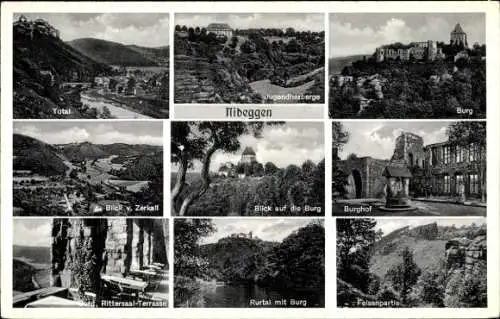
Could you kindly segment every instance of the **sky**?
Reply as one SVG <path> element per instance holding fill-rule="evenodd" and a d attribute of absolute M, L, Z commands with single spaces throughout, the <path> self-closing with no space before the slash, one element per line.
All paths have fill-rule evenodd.
<path fill-rule="evenodd" d="M 13 237 L 13 245 L 47 247 L 51 245 L 51 223 L 52 219 L 14 219 Z"/>
<path fill-rule="evenodd" d="M 60 31 L 60 37 L 65 41 L 69 41 L 80 38 L 96 38 L 120 43 L 128 45 L 132 44 L 149 47 L 154 47 L 165 46 L 169 44 L 169 13 L 23 13 L 29 20 L 33 20 L 37 18 L 41 18 L 45 20 Z M 20 14 L 15 14 L 15 19 L 16 17 Z"/>
<path fill-rule="evenodd" d="M 485 13 L 343 13 L 341 14 L 331 14 L 329 19 L 330 27 L 330 57 L 337 57 L 361 54 L 371 55 L 378 46 L 395 42 L 408 43 L 414 41 L 425 41 L 430 40 L 450 42 L 450 33 L 458 22 L 467 34 L 469 47 L 476 43 L 485 44 Z"/>
<path fill-rule="evenodd" d="M 239 219 L 226 218 L 222 219 L 212 219 L 213 224 L 215 225 L 216 231 L 209 236 L 202 238 L 199 243 L 201 244 L 205 244 L 217 242 L 221 238 L 227 237 L 234 233 L 243 233 L 248 234 L 251 230 L 253 236 L 256 236 L 265 241 L 271 241 L 280 242 L 294 231 L 307 225 L 314 220 L 319 222 L 320 220 L 310 219 L 244 219 Z"/>
<path fill-rule="evenodd" d="M 486 223 L 486 218 L 467 218 L 439 219 L 431 219 L 427 218 L 421 219 L 399 219 L 389 218 L 391 219 L 374 218 L 377 222 L 375 229 L 382 229 L 384 236 L 395 230 L 407 226 L 411 228 L 436 222 L 438 226 L 450 226 L 454 224 L 456 227 L 460 227 L 464 225 L 468 226 L 474 223 L 478 225 Z"/>
<path fill-rule="evenodd" d="M 240 150 L 233 154 L 217 151 L 212 157 L 210 171 L 217 171 L 223 163 L 231 162 L 236 165 L 241 158 L 241 154 L 246 147 L 252 147 L 256 154 L 257 160 L 264 165 L 268 161 L 273 162 L 277 167 L 284 168 L 291 164 L 300 165 L 304 162 L 309 159 L 316 163 L 320 161 L 325 157 L 324 152 L 324 130 L 322 122 L 288 122 L 281 126 L 268 126 L 264 128 L 261 138 L 255 138 L 251 134 L 241 136 L 239 140 L 241 145 Z M 192 171 L 200 172 L 202 165 L 200 161 L 195 161 Z M 177 171 L 178 167 L 175 164 L 172 168 L 173 172 Z"/>
<path fill-rule="evenodd" d="M 443 142 L 448 139 L 446 133 L 447 127 L 454 122 L 450 121 L 428 122 L 416 122 L 371 121 L 367 122 L 342 122 L 343 127 L 350 133 L 349 141 L 345 144 L 339 154 L 340 159 L 346 159 L 349 154 L 353 153 L 360 157 L 369 156 L 378 159 L 390 159 L 393 154 L 397 137 L 404 131 L 416 134 L 423 138 L 424 146 L 430 144 Z"/>
<path fill-rule="evenodd" d="M 50 144 L 59 144 L 89 142 L 96 144 L 106 144 L 119 143 L 134 144 L 163 145 L 163 130 L 161 122 L 153 121 L 146 122 L 142 121 L 100 122 L 67 122 L 63 121 L 53 122 L 14 122 L 12 131 L 16 134 L 23 134 Z"/>
<path fill-rule="evenodd" d="M 300 31 L 324 31 L 324 15 L 321 13 L 177 13 L 174 17 L 174 25 L 182 25 L 197 27 L 195 26 L 205 27 L 212 23 L 227 23 L 234 29 L 265 28 L 280 28 L 284 29 L 290 27 Z"/>

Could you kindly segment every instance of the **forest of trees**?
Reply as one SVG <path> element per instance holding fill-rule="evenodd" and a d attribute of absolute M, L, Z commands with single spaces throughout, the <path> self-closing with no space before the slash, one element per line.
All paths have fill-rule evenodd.
<path fill-rule="evenodd" d="M 406 227 L 393 232 L 384 237 L 380 229 L 376 231 L 377 222 L 373 219 L 338 219 L 337 224 L 337 301 L 339 305 L 350 307 L 359 306 L 358 299 L 371 302 L 392 303 L 390 307 L 483 307 L 487 306 L 486 293 L 486 262 L 479 261 L 468 274 L 464 268 L 459 268 L 450 273 L 444 264 L 436 269 L 418 267 L 415 261 L 412 247 L 404 245 L 397 250 L 398 239 L 402 241 L 405 236 L 415 237 L 425 241 L 430 240 L 455 238 L 462 234 L 466 234 L 473 239 L 479 236 L 486 235 L 484 225 L 479 227 L 474 224 L 460 229 L 453 226 L 439 227 L 434 223 L 410 230 Z M 371 271 L 371 259 L 378 250 L 387 258 L 389 253 L 397 252 L 397 257 L 399 261 L 388 268 L 383 277 L 379 277 Z"/>
<path fill-rule="evenodd" d="M 172 122 L 171 162 L 177 164 L 179 168 L 172 182 L 171 203 L 173 212 L 178 215 L 194 215 L 211 216 L 233 214 L 240 215 L 255 214 L 254 205 L 287 206 L 282 212 L 274 213 L 279 216 L 289 214 L 291 205 L 302 207 L 306 205 L 313 207 L 319 207 L 316 212 L 309 212 L 314 215 L 322 214 L 324 210 L 324 159 L 317 164 L 310 161 L 304 162 L 301 167 L 295 165 L 291 165 L 284 169 L 278 169 L 272 164 L 266 164 L 268 173 L 264 167 L 265 176 L 257 180 L 246 180 L 220 179 L 216 181 L 210 172 L 210 166 L 214 152 L 221 151 L 233 154 L 241 149 L 239 138 L 243 135 L 250 134 L 257 138 L 261 138 L 265 126 L 280 126 L 284 123 L 276 122 Z M 188 168 L 192 167 L 195 161 L 200 161 L 202 165 L 200 176 L 188 181 Z M 304 215 L 302 211 L 295 214 Z"/>
<path fill-rule="evenodd" d="M 377 74 L 381 77 L 380 92 L 367 81 L 360 87 L 356 86 L 356 81 L 345 83 L 339 87 L 331 83 L 330 98 L 330 116 L 336 118 L 348 118 L 352 117 L 373 118 L 458 118 L 464 117 L 477 118 L 485 117 L 486 111 L 486 62 L 480 58 L 485 56 L 485 46 L 477 45 L 468 50 L 469 58 L 461 58 L 454 61 L 454 53 L 461 49 L 444 46 L 443 51 L 448 57 L 444 60 L 428 61 L 424 62 L 391 60 L 380 62 L 375 62 L 374 58 L 357 61 L 343 69 L 342 75 L 362 78 Z M 359 95 L 370 101 L 369 106 L 360 111 Z M 457 114 L 457 108 L 473 110 L 472 114 Z M 434 79 L 430 76 L 439 76 L 440 80 Z"/>
<path fill-rule="evenodd" d="M 301 166 L 291 165 L 283 169 L 277 168 L 273 163 L 267 163 L 262 171 L 255 172 L 249 169 L 251 176 L 259 176 L 259 179 L 230 179 L 222 178 L 214 179 L 212 185 L 190 208 L 185 215 L 198 216 L 225 216 L 230 215 L 249 216 L 266 214 L 278 216 L 289 215 L 321 215 L 324 211 L 324 178 L 325 164 L 324 159 L 317 164 L 310 161 L 304 162 Z M 255 211 L 255 207 L 260 205 L 268 206 L 274 209 L 270 212 Z M 200 181 L 192 182 L 186 192 L 199 187 Z M 301 211 L 292 211 L 291 206 L 301 207 Z M 303 212 L 306 206 L 316 209 L 308 212 Z M 274 210 L 282 207 L 286 208 L 282 210 Z"/>
<path fill-rule="evenodd" d="M 214 69 L 210 68 L 210 79 L 213 83 L 217 93 L 225 100 L 235 100 L 235 90 L 240 94 L 250 89 L 247 83 L 268 79 L 274 84 L 284 87 L 288 85 L 293 86 L 298 86 L 310 81 L 315 80 L 315 85 L 309 89 L 308 94 L 318 94 L 324 102 L 324 91 L 319 88 L 324 86 L 324 73 L 320 72 L 313 76 L 308 76 L 302 78 L 296 78 L 325 66 L 325 49 L 324 32 L 296 32 L 292 30 L 282 37 L 275 35 L 275 31 L 257 30 L 236 31 L 230 39 L 224 36 L 217 36 L 213 33 L 207 33 L 206 28 L 177 26 L 180 31 L 175 33 L 174 44 L 175 55 L 200 59 L 216 67 Z M 246 93 L 252 99 L 258 100 L 264 97 L 256 96 Z M 304 99 L 302 103 L 313 103 L 312 99 Z M 292 78 L 296 79 L 291 83 L 286 82 Z M 199 63 L 197 59 L 194 63 Z"/>
<path fill-rule="evenodd" d="M 202 284 L 195 279 L 223 281 L 228 284 L 256 284 L 262 287 L 268 287 L 283 292 L 289 290 L 300 291 L 305 294 L 322 296 L 324 292 L 324 227 L 320 221 L 314 221 L 290 234 L 281 242 L 268 242 L 257 239 L 224 237 L 215 243 L 199 246 L 199 240 L 217 230 L 209 219 L 180 219 L 175 221 L 174 227 L 175 281 L 175 304 L 199 304 L 203 302 Z"/>

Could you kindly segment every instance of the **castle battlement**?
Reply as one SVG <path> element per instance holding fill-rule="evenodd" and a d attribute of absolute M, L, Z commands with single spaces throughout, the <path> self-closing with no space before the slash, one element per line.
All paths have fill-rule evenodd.
<path fill-rule="evenodd" d="M 401 45 L 396 48 L 395 46 L 383 46 L 376 48 L 375 57 L 377 62 L 381 62 L 387 60 L 394 60 L 398 59 L 402 61 L 419 60 L 432 61 L 446 58 L 441 48 L 437 46 L 437 41 L 432 40 L 425 41 L 413 42 L 407 45 Z M 457 24 L 450 34 L 450 45 L 462 45 L 466 48 L 468 46 L 467 41 L 467 34 L 464 32 L 459 23 Z"/>

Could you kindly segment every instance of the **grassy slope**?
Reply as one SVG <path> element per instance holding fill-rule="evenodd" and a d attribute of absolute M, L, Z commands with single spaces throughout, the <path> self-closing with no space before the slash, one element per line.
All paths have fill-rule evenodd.
<path fill-rule="evenodd" d="M 154 66 L 158 64 L 154 61 L 143 54 L 148 50 L 136 46 L 131 47 L 115 42 L 91 38 L 80 38 L 66 43 L 70 46 L 96 61 L 103 63 L 112 65 L 135 66 Z"/>
<path fill-rule="evenodd" d="M 363 58 L 363 56 L 365 56 L 369 57 L 369 55 L 351 55 L 351 56 L 338 57 L 332 58 L 329 59 L 329 74 L 331 75 L 340 73 L 344 67 L 355 61 L 364 59 Z"/>
<path fill-rule="evenodd" d="M 13 139 L 13 150 L 15 158 L 14 157 L 13 166 L 14 170 L 31 170 L 36 173 L 47 176 L 56 175 L 63 175 L 67 168 L 66 166 L 57 154 L 57 149 L 50 145 L 30 137 L 18 134 L 14 134 Z"/>
<path fill-rule="evenodd" d="M 370 270 L 372 272 L 380 277 L 384 277 L 387 270 L 396 264 L 402 262 L 402 257 L 398 255 L 402 249 L 406 246 L 410 248 L 414 254 L 414 259 L 417 265 L 422 269 L 435 270 L 440 269 L 445 256 L 445 240 L 432 240 L 417 239 L 404 235 L 392 242 L 396 244 L 396 248 L 390 253 L 386 255 L 381 254 L 381 247 L 378 248 L 371 260 Z"/>

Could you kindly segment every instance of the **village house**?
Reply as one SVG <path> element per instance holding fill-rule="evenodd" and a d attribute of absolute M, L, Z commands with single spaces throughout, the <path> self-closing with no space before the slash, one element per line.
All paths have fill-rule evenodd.
<path fill-rule="evenodd" d="M 233 35 L 233 29 L 226 23 L 212 23 L 207 26 L 207 33 L 213 33 L 217 35 L 218 37 L 222 37 L 224 36 L 228 38 L 228 39 L 232 37 Z"/>
<path fill-rule="evenodd" d="M 247 233 L 235 233 L 231 234 L 231 238 L 243 238 L 252 239 L 253 237 L 252 231 L 251 231 Z"/>

